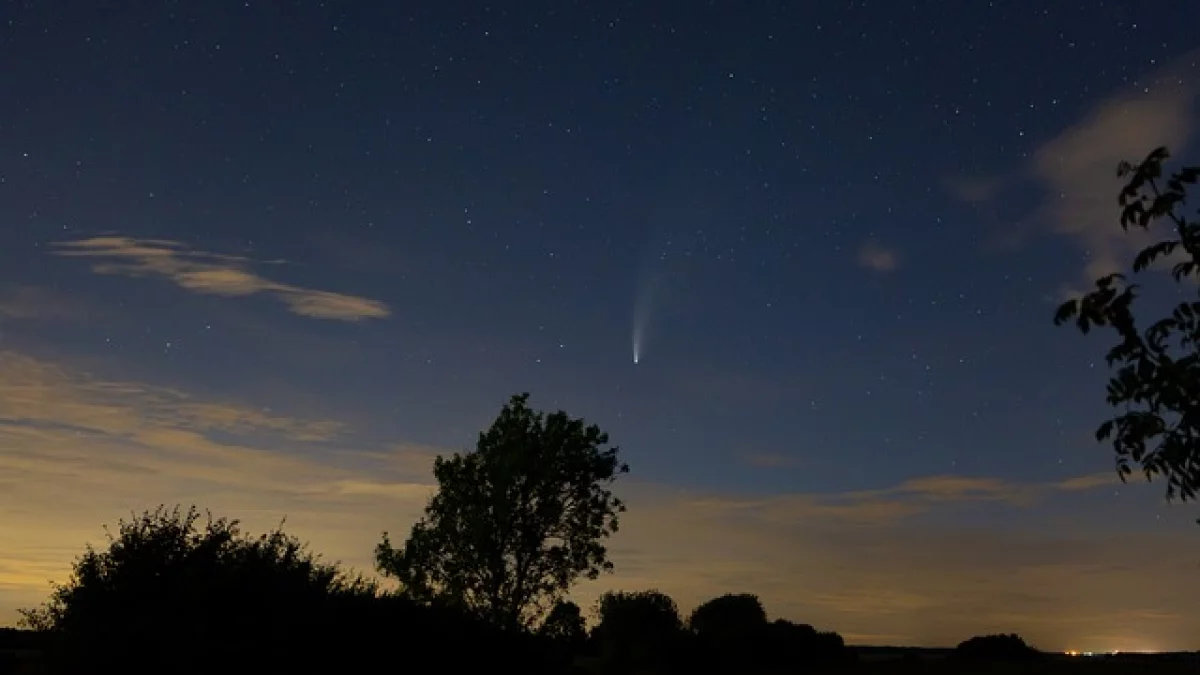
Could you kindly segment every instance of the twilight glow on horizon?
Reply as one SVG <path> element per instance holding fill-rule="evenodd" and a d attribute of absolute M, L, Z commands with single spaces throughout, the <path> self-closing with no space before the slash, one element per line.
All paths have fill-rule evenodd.
<path fill-rule="evenodd" d="M 842 633 L 849 643 L 946 646 L 983 633 L 1015 632 L 1040 649 L 1102 652 L 1200 649 L 1194 580 L 1200 560 L 1200 505 L 1166 505 L 1161 484 L 1119 483 L 1110 449 L 1092 436 L 1104 415 L 1105 341 L 1051 325 L 1058 300 L 1126 263 L 1135 248 L 1118 227 L 1116 164 L 1166 144 L 1180 160 L 1200 164 L 1200 41 L 1193 22 L 1125 0 L 1041 7 L 979 1 L 615 3 L 211 3 L 8 3 L 0 14 L 0 60 L 6 64 L 0 143 L 0 626 L 46 598 L 87 543 L 104 544 L 104 524 L 160 504 L 193 504 L 261 531 L 280 523 L 326 557 L 367 572 L 382 531 L 406 532 L 433 490 L 432 457 L 469 448 L 512 393 L 530 391 L 532 407 L 564 410 L 602 426 L 632 469 L 615 489 L 629 506 L 610 548 L 616 570 L 572 594 L 586 608 L 603 590 L 659 588 L 685 610 L 720 593 L 757 593 L 770 614 Z"/>

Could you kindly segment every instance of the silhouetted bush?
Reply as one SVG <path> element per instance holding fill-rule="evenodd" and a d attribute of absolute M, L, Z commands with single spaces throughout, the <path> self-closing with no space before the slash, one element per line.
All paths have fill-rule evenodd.
<path fill-rule="evenodd" d="M 504 665 L 536 672 L 542 667 L 540 644 L 530 636 L 508 635 L 453 610 L 419 605 L 402 597 L 379 594 L 374 585 L 320 560 L 300 542 L 278 530 L 256 538 L 241 532 L 236 521 L 209 518 L 203 523 L 197 510 L 158 509 L 122 523 L 104 552 L 89 547 L 75 563 L 70 581 L 56 588 L 46 605 L 24 613 L 26 623 L 47 633 L 46 665 L 52 672 L 205 673 L 252 669 L 261 672 L 330 672 L 371 668 L 402 651 L 407 665 L 421 669 L 471 669 Z M 471 645 L 465 649 L 437 649 L 451 641 Z"/>
<path fill-rule="evenodd" d="M 767 639 L 763 648 L 764 654 L 763 659 L 766 667 L 775 672 L 798 672 L 806 669 L 815 664 L 830 663 L 851 660 L 855 657 L 854 653 L 846 647 L 841 635 L 832 631 L 819 631 L 807 624 L 799 624 L 778 618 L 767 627 Z"/>
<path fill-rule="evenodd" d="M 756 595 L 748 594 L 727 594 L 710 600 L 698 606 L 689 617 L 688 625 L 695 637 L 694 648 L 700 651 L 698 667 L 728 669 L 758 670 L 767 663 L 768 620 L 766 612 Z"/>
<path fill-rule="evenodd" d="M 702 674 L 803 672 L 818 664 L 852 660 L 854 656 L 838 633 L 817 631 L 813 627 L 780 619 L 770 623 L 760 600 L 752 594 L 726 594 L 703 603 L 691 613 L 685 629 L 672 598 L 657 591 L 613 592 L 604 594 L 598 603 L 600 621 L 593 630 L 591 642 L 596 648 L 603 669 L 613 673 L 646 672 Z"/>
<path fill-rule="evenodd" d="M 669 596 L 655 590 L 635 592 L 607 592 L 597 601 L 599 621 L 592 631 L 592 639 L 596 645 L 601 662 L 605 668 L 615 672 L 627 672 L 638 669 L 668 671 L 673 669 L 685 645 L 683 623 L 675 603 Z"/>
<path fill-rule="evenodd" d="M 550 657 L 555 665 L 564 666 L 572 664 L 576 657 L 583 653 L 588 638 L 586 624 L 580 608 L 575 602 L 560 600 L 552 608 L 538 629 L 538 636 L 545 640 Z"/>
<path fill-rule="evenodd" d="M 959 644 L 952 653 L 951 657 L 958 660 L 979 661 L 1021 661 L 1037 659 L 1042 654 L 1028 645 L 1017 634 L 995 634 L 993 635 L 975 636 Z"/>

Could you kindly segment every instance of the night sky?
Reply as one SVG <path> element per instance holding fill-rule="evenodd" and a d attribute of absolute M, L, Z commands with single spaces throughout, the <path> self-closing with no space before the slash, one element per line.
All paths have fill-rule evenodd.
<path fill-rule="evenodd" d="M 470 447 L 510 394 L 529 390 L 534 407 L 567 410 L 607 429 L 633 470 L 618 491 L 631 505 L 611 549 L 617 572 L 574 593 L 586 605 L 607 588 L 663 589 L 685 610 L 724 592 L 757 592 L 771 614 L 842 632 L 850 643 L 950 645 L 980 632 L 1017 632 L 1042 649 L 1200 649 L 1198 509 L 1164 504 L 1161 484 L 1118 484 L 1110 451 L 1091 436 L 1103 417 L 1104 343 L 1051 325 L 1056 302 L 1129 259 L 1117 222 L 1115 165 L 1163 144 L 1194 163 L 1200 155 L 1200 10 L 1193 0 L 1043 3 L 963 1 L 681 2 L 7 2 L 0 9 L 0 625 L 43 598 L 87 542 L 104 543 L 103 524 L 159 503 L 196 503 L 260 531 L 280 522 L 327 556 L 364 570 L 382 530 L 405 533 L 430 492 L 432 455 Z"/>

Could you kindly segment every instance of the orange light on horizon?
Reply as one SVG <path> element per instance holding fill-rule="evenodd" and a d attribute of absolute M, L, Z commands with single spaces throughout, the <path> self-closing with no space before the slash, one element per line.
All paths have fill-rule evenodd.
<path fill-rule="evenodd" d="M 1104 651 L 1091 651 L 1069 650 L 1062 652 L 1065 656 L 1076 657 L 1115 656 L 1125 654 L 1154 654 L 1161 653 L 1157 650 L 1147 649 L 1115 649 Z"/>

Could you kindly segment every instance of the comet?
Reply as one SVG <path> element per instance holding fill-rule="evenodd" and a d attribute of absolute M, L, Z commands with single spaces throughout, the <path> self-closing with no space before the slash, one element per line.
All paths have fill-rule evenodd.
<path fill-rule="evenodd" d="M 652 323 L 652 316 L 659 285 L 656 277 L 652 277 L 646 282 L 641 284 L 638 289 L 635 298 L 633 315 L 631 340 L 632 358 L 634 364 L 639 364 L 644 353 Z"/>
<path fill-rule="evenodd" d="M 647 245 L 644 249 L 634 291 L 632 318 L 631 344 L 632 362 L 639 365 L 648 355 L 664 318 L 663 312 L 669 310 L 668 302 L 681 291 L 687 265 L 688 251 L 692 248 L 688 241 L 681 242 L 660 225 L 649 233 Z M 682 219 L 689 215 L 685 213 L 678 217 Z M 681 248 L 685 253 L 678 255 Z"/>

